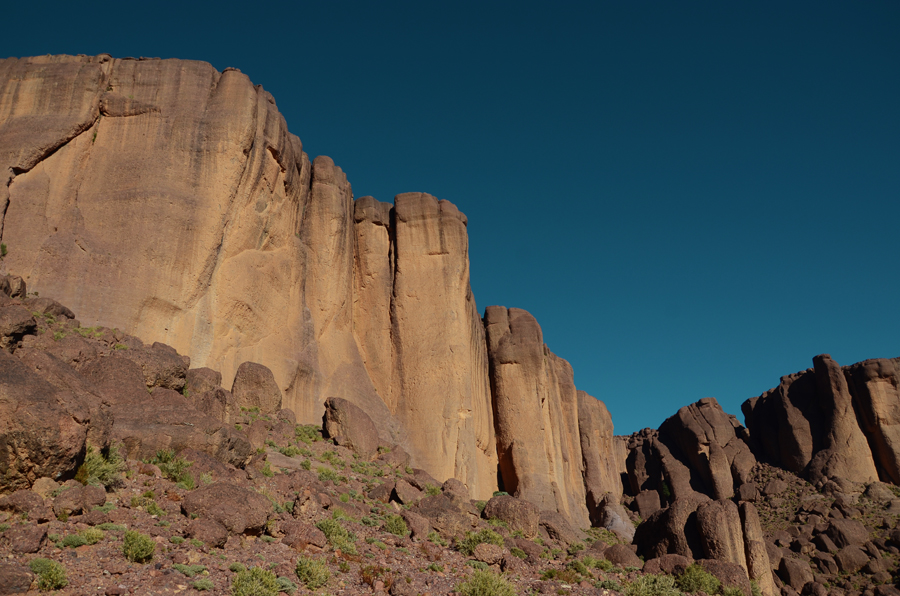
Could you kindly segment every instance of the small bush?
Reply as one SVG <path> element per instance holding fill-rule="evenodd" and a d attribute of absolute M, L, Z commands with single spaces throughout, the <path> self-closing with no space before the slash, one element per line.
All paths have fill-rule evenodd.
<path fill-rule="evenodd" d="M 297 425 L 295 428 L 295 435 L 296 439 L 306 444 L 310 444 L 313 442 L 321 440 L 321 429 L 313 425 Z"/>
<path fill-rule="evenodd" d="M 87 544 L 86 539 L 80 534 L 70 534 L 61 539 L 57 544 L 57 547 L 62 548 L 68 547 L 69 548 L 76 548 Z"/>
<path fill-rule="evenodd" d="M 159 467 L 164 476 L 168 479 L 179 484 L 189 485 L 191 490 L 195 484 L 194 478 L 186 471 L 193 463 L 181 457 L 176 457 L 174 450 L 159 450 L 154 457 L 148 462 Z"/>
<path fill-rule="evenodd" d="M 436 544 L 446 547 L 448 542 L 442 538 L 438 532 L 431 530 L 427 536 L 427 540 Z"/>
<path fill-rule="evenodd" d="M 91 545 L 95 544 L 99 542 L 105 537 L 105 533 L 101 529 L 95 528 L 90 528 L 83 530 L 80 534 L 85 538 L 86 544 Z"/>
<path fill-rule="evenodd" d="M 761 590 L 759 585 L 756 581 L 756 580 L 751 579 L 750 581 L 751 585 L 751 595 L 754 596 L 762 596 Z"/>
<path fill-rule="evenodd" d="M 29 563 L 29 569 L 38 576 L 38 588 L 43 591 L 57 590 L 65 587 L 68 583 L 64 566 L 58 562 L 43 558 L 34 558 Z"/>
<path fill-rule="evenodd" d="M 290 594 L 294 594 L 297 589 L 297 585 L 288 578 L 286 577 L 277 577 L 277 588 L 279 592 Z"/>
<path fill-rule="evenodd" d="M 155 544 L 152 538 L 139 532 L 132 530 L 128 530 L 125 534 L 124 538 L 123 553 L 128 560 L 138 563 L 146 562 L 152 559 L 155 551 Z"/>
<path fill-rule="evenodd" d="M 233 596 L 277 596 L 278 590 L 278 584 L 276 575 L 270 571 L 257 567 L 251 567 L 250 569 L 239 571 L 232 582 L 231 591 Z"/>
<path fill-rule="evenodd" d="M 338 473 L 334 470 L 330 468 L 322 467 L 317 468 L 318 476 L 319 481 L 324 482 L 330 480 L 334 482 L 338 482 L 339 478 Z"/>
<path fill-rule="evenodd" d="M 512 547 L 514 548 L 510 549 L 511 554 L 521 559 L 526 559 L 527 557 L 527 553 L 521 549 L 517 547 Z"/>
<path fill-rule="evenodd" d="M 342 527 L 340 523 L 333 519 L 323 519 L 316 523 L 316 527 L 323 532 L 333 548 L 347 554 L 354 555 L 358 553 L 355 544 L 355 537 Z"/>
<path fill-rule="evenodd" d="M 436 563 L 430 563 L 426 569 L 426 570 L 431 571 L 439 572 L 443 572 L 444 568 L 441 564 L 434 562 Z"/>
<path fill-rule="evenodd" d="M 482 513 L 486 506 L 487 501 L 482 501 L 480 500 L 475 502 L 475 505 L 480 515 Z"/>
<path fill-rule="evenodd" d="M 186 541 L 186 539 L 181 536 L 174 535 L 176 536 L 170 536 L 170 542 L 176 545 L 180 545 Z"/>
<path fill-rule="evenodd" d="M 691 593 L 702 591 L 710 595 L 715 594 L 720 590 L 721 583 L 718 579 L 704 569 L 696 563 L 689 566 L 676 580 L 677 587 L 684 592 Z"/>
<path fill-rule="evenodd" d="M 120 532 L 124 532 L 127 530 L 127 526 L 119 524 L 111 523 L 104 523 L 94 527 L 103 531 Z"/>
<path fill-rule="evenodd" d="M 399 515 L 389 515 L 385 521 L 384 530 L 392 534 L 399 536 L 405 536 L 410 533 L 409 529 L 404 519 Z"/>
<path fill-rule="evenodd" d="M 288 457 L 293 457 L 297 455 L 301 454 L 301 450 L 297 447 L 292 445 L 287 446 L 279 449 L 280 453 Z"/>
<path fill-rule="evenodd" d="M 426 484 L 425 491 L 426 495 L 431 496 L 435 496 L 441 493 L 441 487 L 430 484 Z"/>
<path fill-rule="evenodd" d="M 740 587 L 734 586 L 722 586 L 720 590 L 722 596 L 743 596 L 743 592 Z"/>
<path fill-rule="evenodd" d="M 97 451 L 89 446 L 83 463 L 76 472 L 75 479 L 85 485 L 103 486 L 108 489 L 122 484 L 126 465 L 124 460 L 121 456 L 116 445 L 111 445 L 104 451 Z"/>
<path fill-rule="evenodd" d="M 624 592 L 624 589 L 620 583 L 614 580 L 607 579 L 602 581 L 595 583 L 595 587 L 599 589 L 608 590 L 614 591 L 620 593 Z"/>
<path fill-rule="evenodd" d="M 202 578 L 193 582 L 192 586 L 195 590 L 202 591 L 213 590 L 214 586 L 213 582 L 207 578 Z"/>
<path fill-rule="evenodd" d="M 503 537 L 491 530 L 484 529 L 476 533 L 467 532 L 462 540 L 457 540 L 456 548 L 459 552 L 466 556 L 471 556 L 478 544 L 484 543 L 488 543 L 500 546 L 504 545 Z"/>
<path fill-rule="evenodd" d="M 682 596 L 682 592 L 675 586 L 675 578 L 665 575 L 661 575 L 647 574 L 639 577 L 634 581 L 628 584 L 625 589 L 626 596 Z"/>
<path fill-rule="evenodd" d="M 327 567 L 322 561 L 302 556 L 299 557 L 295 571 L 299 581 L 305 585 L 307 589 L 314 590 L 325 585 L 330 578 L 330 573 Z"/>
<path fill-rule="evenodd" d="M 488 571 L 476 570 L 472 577 L 468 580 L 457 585 L 456 590 L 464 596 L 515 596 L 515 591 L 512 585 L 503 577 Z"/>
<path fill-rule="evenodd" d="M 236 573 L 243 571 L 246 569 L 244 565 L 240 563 L 236 562 L 229 564 L 229 570 Z"/>

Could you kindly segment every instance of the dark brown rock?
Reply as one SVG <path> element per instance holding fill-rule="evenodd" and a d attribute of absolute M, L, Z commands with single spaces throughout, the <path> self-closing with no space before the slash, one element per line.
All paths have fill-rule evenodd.
<path fill-rule="evenodd" d="M 421 491 L 402 479 L 398 479 L 395 484 L 393 493 L 393 497 L 402 504 L 409 505 L 414 503 L 422 498 L 426 494 Z"/>
<path fill-rule="evenodd" d="M 838 548 L 842 548 L 851 545 L 864 545 L 869 539 L 869 533 L 863 524 L 858 521 L 851 519 L 838 519 L 832 520 L 825 535 L 830 538 Z"/>
<path fill-rule="evenodd" d="M 631 567 L 635 567 L 639 569 L 643 568 L 643 561 L 627 546 L 621 543 L 617 543 L 604 550 L 603 557 L 613 563 L 623 568 Z"/>
<path fill-rule="evenodd" d="M 428 496 L 422 499 L 413 507 L 413 511 L 427 518 L 435 529 L 443 535 L 461 535 L 464 531 L 469 530 L 477 523 L 477 517 L 463 508 L 455 501 L 442 494 Z"/>
<path fill-rule="evenodd" d="M 27 593 L 32 583 L 34 576 L 27 568 L 14 563 L 4 563 L 0 562 L 0 595 Z"/>
<path fill-rule="evenodd" d="M 635 502 L 639 515 L 644 519 L 646 519 L 661 508 L 660 498 L 658 492 L 654 490 L 643 490 L 635 496 Z"/>
<path fill-rule="evenodd" d="M 331 397 L 326 400 L 325 405 L 324 424 L 323 428 L 327 436 L 334 438 L 338 444 L 349 448 L 356 453 L 367 459 L 372 457 L 377 451 L 379 442 L 378 431 L 371 419 L 362 409 L 349 401 L 341 398 Z"/>
<path fill-rule="evenodd" d="M 525 538 L 532 539 L 537 536 L 541 517 L 541 513 L 536 506 L 529 502 L 506 495 L 492 497 L 487 503 L 483 511 L 483 516 L 488 519 L 496 518 L 506 523 L 511 531 L 521 531 Z"/>
<path fill-rule="evenodd" d="M 39 551 L 45 540 L 47 535 L 47 525 L 24 524 L 22 525 L 14 525 L 10 529 L 3 533 L 3 540 L 7 542 L 11 553 L 16 554 L 24 554 L 35 553 Z"/>
<path fill-rule="evenodd" d="M 53 510 L 57 516 L 70 515 L 89 511 L 106 503 L 106 492 L 102 487 L 92 486 L 73 486 L 61 492 L 53 501 Z"/>
<path fill-rule="evenodd" d="M 31 512 L 37 509 L 45 507 L 44 499 L 38 494 L 30 490 L 21 489 L 0 498 L 0 511 L 7 511 L 16 514 L 26 513 L 30 516 Z"/>
<path fill-rule="evenodd" d="M 32 313 L 36 312 L 56 318 L 61 318 L 74 319 L 75 315 L 70 309 L 62 305 L 57 301 L 47 297 L 34 297 L 25 299 L 25 305 Z"/>
<path fill-rule="evenodd" d="M 545 529 L 550 537 L 561 542 L 567 546 L 578 540 L 578 536 L 567 518 L 558 513 L 549 511 L 541 511 L 539 523 L 541 527 Z"/>
<path fill-rule="evenodd" d="M 284 535 L 282 542 L 290 546 L 296 550 L 303 551 L 308 545 L 312 545 L 318 548 L 324 548 L 327 544 L 327 539 L 324 533 L 313 525 L 299 521 L 296 521 L 281 525 Z"/>
<path fill-rule="evenodd" d="M 0 348 L 10 351 L 14 350 L 17 344 L 26 334 L 30 334 L 35 332 L 37 324 L 29 310 L 22 306 L 14 304 L 0 307 Z"/>
<path fill-rule="evenodd" d="M 638 552 L 647 559 L 659 557 L 666 554 L 676 554 L 695 559 L 703 558 L 704 552 L 703 545 L 696 521 L 697 517 L 696 512 L 700 505 L 710 501 L 709 497 L 700 493 L 695 493 L 677 499 L 669 506 L 653 514 L 638 527 L 633 542 L 638 545 Z"/>
<path fill-rule="evenodd" d="M 163 344 L 156 343 L 152 346 L 137 349 L 121 350 L 121 356 L 136 363 L 141 369 L 145 384 L 148 388 L 163 387 L 176 391 L 182 391 L 184 387 L 186 374 L 188 367 L 182 358 L 170 347 Z"/>
<path fill-rule="evenodd" d="M 426 539 L 431 529 L 431 525 L 426 517 L 409 510 L 401 510 L 399 513 L 406 523 L 411 533 L 411 537 L 415 539 Z"/>
<path fill-rule="evenodd" d="M 778 575 L 783 582 L 799 592 L 806 583 L 813 581 L 813 574 L 808 564 L 804 561 L 791 558 L 783 558 L 778 569 Z"/>
<path fill-rule="evenodd" d="M 840 572 L 853 574 L 860 570 L 869 562 L 869 558 L 865 551 L 858 546 L 854 545 L 850 545 L 843 548 L 836 553 L 835 558 Z"/>
<path fill-rule="evenodd" d="M 373 488 L 368 494 L 368 498 L 386 503 L 389 502 L 393 493 L 395 482 L 393 481 L 388 481 Z"/>
<path fill-rule="evenodd" d="M 675 554 L 666 554 L 646 561 L 642 569 L 644 573 L 653 574 L 665 573 L 671 575 L 681 575 L 693 562 L 693 560 L 683 556 Z"/>
<path fill-rule="evenodd" d="M 185 532 L 188 537 L 197 539 L 212 547 L 223 547 L 228 537 L 228 530 L 220 523 L 212 519 L 194 519 L 189 523 Z"/>
<path fill-rule="evenodd" d="M 706 559 L 702 559 L 697 561 L 705 570 L 721 581 L 724 586 L 740 588 L 745 596 L 751 596 L 751 585 L 746 573 L 745 568 L 735 563 L 725 561 Z"/>
<path fill-rule="evenodd" d="M 190 369 L 185 373 L 185 391 L 189 394 L 199 394 L 214 390 L 221 387 L 222 379 L 222 375 L 217 371 L 205 367 Z"/>
<path fill-rule="evenodd" d="M 270 369 L 260 364 L 251 362 L 245 362 L 238 367 L 231 391 L 238 407 L 249 409 L 258 408 L 262 414 L 273 414 L 282 409 L 282 393 Z"/>
<path fill-rule="evenodd" d="M 502 560 L 505 552 L 503 547 L 487 543 L 481 543 L 476 546 L 472 557 L 489 565 L 498 565 Z"/>
<path fill-rule="evenodd" d="M 700 536 L 704 548 L 705 558 L 731 562 L 746 568 L 746 558 L 741 520 L 738 508 L 732 500 L 721 500 L 701 504 L 697 510 L 697 523 Z"/>
<path fill-rule="evenodd" d="M 182 503 L 182 509 L 186 515 L 196 514 L 200 517 L 217 521 L 233 534 L 258 534 L 263 530 L 273 507 L 269 500 L 259 493 L 224 482 L 217 482 L 194 490 L 187 495 Z"/>

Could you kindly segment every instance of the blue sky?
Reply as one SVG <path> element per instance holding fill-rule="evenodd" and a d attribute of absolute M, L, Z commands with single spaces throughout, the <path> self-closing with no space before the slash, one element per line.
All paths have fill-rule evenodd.
<path fill-rule="evenodd" d="M 899 356 L 900 86 L 900 2 L 727 2 L 454 3 L 336 1 L 309 3 L 162 3 L 93 7 L 65 3 L 17 7 L 15 22 L 0 39 L 0 57 L 68 53 L 189 58 L 238 68 L 269 90 L 310 156 L 329 155 L 347 172 L 356 195 L 388 200 L 400 192 L 424 191 L 454 202 L 469 218 L 472 285 L 479 308 L 494 304 L 526 308 L 539 319 L 549 348 L 574 364 L 577 386 L 607 403 L 619 434 L 656 426 L 682 406 L 710 395 L 741 420 L 740 403 L 778 384 L 779 377 L 811 366 L 811 357 L 827 351 L 842 365 L 868 358 Z"/>

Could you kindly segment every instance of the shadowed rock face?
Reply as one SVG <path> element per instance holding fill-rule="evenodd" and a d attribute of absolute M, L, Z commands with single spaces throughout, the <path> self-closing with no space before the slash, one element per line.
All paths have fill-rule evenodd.
<path fill-rule="evenodd" d="M 857 482 L 866 482 L 878 479 L 895 483 L 900 482 L 900 443 L 895 439 L 898 416 L 894 413 L 900 400 L 898 366 L 899 359 L 877 359 L 864 361 L 848 367 L 841 367 L 826 354 L 813 358 L 814 368 L 783 377 L 778 387 L 745 402 L 742 407 L 751 436 L 751 445 L 760 458 L 797 473 L 802 473 L 815 483 L 834 476 Z"/>
<path fill-rule="evenodd" d="M 570 421 L 578 421 L 577 403 L 569 365 L 551 353 L 543 343 L 541 330 L 536 320 L 524 310 L 493 306 L 486 309 L 485 320 L 491 365 L 491 377 L 497 433 L 497 448 L 504 488 L 510 493 L 536 504 L 542 509 L 562 513 L 583 527 L 589 525 L 582 471 L 581 443 L 573 441 L 579 435 L 568 430 Z"/>

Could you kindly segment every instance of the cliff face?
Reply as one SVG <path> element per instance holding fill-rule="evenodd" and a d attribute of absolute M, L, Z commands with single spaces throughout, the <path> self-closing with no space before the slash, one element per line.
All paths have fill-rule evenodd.
<path fill-rule="evenodd" d="M 361 408 L 374 422 L 383 443 L 403 445 L 416 465 L 442 481 L 453 476 L 463 481 L 473 497 L 486 498 L 498 489 L 498 468 L 507 489 L 588 526 L 587 495 L 598 503 L 606 492 L 621 494 L 612 462 L 612 423 L 602 404 L 588 396 L 578 398 L 570 365 L 544 347 L 536 320 L 522 310 L 488 309 L 487 332 L 470 289 L 466 217 L 452 204 L 422 193 L 400 194 L 391 205 L 366 196 L 355 201 L 347 175 L 326 156 L 310 161 L 297 137 L 289 133 L 271 95 L 232 68 L 220 73 L 204 62 L 53 56 L 0 61 L 0 238 L 10 251 L 0 266 L 26 279 L 29 290 L 54 297 L 72 308 L 83 325 L 117 327 L 150 342 L 163 342 L 190 356 L 193 366 L 220 370 L 227 386 L 243 362 L 259 362 L 271 369 L 289 407 L 300 422 L 321 423 L 326 397 L 341 397 Z M 530 330 L 520 342 L 516 325 L 492 328 L 493 314 L 508 313 Z M 506 360 L 527 356 L 529 364 L 520 366 Z M 528 410 L 528 423 L 512 417 Z"/>

